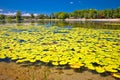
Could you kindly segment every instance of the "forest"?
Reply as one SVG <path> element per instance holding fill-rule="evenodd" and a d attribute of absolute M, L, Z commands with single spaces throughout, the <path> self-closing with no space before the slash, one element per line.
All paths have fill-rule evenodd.
<path fill-rule="evenodd" d="M 0 21 L 4 21 L 11 22 L 13 20 L 17 20 L 15 21 L 19 22 L 23 20 L 29 20 L 34 19 L 32 20 L 47 19 L 84 19 L 82 18 L 89 19 L 111 19 L 120 18 L 120 7 L 119 7 L 115 9 L 96 10 L 97 9 L 88 9 L 80 10 L 76 10 L 72 12 L 59 12 L 48 14 L 38 14 L 36 17 L 33 12 L 32 14 L 31 12 L 30 16 L 22 16 L 22 12 L 21 11 L 17 11 L 16 14 L 17 15 L 8 15 L 0 14 Z"/>

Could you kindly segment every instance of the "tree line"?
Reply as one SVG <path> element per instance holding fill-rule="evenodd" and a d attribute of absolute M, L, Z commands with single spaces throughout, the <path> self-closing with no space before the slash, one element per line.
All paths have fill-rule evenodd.
<path fill-rule="evenodd" d="M 23 20 L 30 20 L 35 19 L 33 20 L 42 19 L 64 19 L 68 18 L 77 19 L 81 18 L 90 19 L 104 19 L 105 17 L 105 19 L 120 18 L 120 7 L 119 7 L 115 9 L 108 9 L 102 10 L 90 9 L 80 10 L 76 10 L 70 13 L 66 12 L 62 12 L 52 13 L 50 15 L 44 14 L 40 14 L 36 16 L 34 14 L 30 14 L 30 16 L 22 16 L 22 12 L 19 11 L 15 14 L 17 15 L 12 16 L 14 15 L 8 15 L 0 14 L 0 21 L 5 21 L 9 22 L 13 20 L 17 20 L 15 21 L 20 22 Z"/>

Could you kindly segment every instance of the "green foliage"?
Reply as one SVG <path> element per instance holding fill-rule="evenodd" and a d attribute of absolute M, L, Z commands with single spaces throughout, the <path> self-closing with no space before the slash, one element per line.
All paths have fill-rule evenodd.
<path fill-rule="evenodd" d="M 72 13 L 75 18 L 82 18 L 83 16 L 83 15 L 81 10 L 77 10 Z"/>
<path fill-rule="evenodd" d="M 39 19 L 44 19 L 44 14 L 41 14 L 39 15 L 38 16 Z"/>
<path fill-rule="evenodd" d="M 54 19 L 55 18 L 55 14 L 53 13 L 50 14 L 50 19 Z"/>
<path fill-rule="evenodd" d="M 55 14 L 56 18 L 60 19 L 64 19 L 69 17 L 69 14 L 64 12 L 59 12 Z"/>
<path fill-rule="evenodd" d="M 74 18 L 76 19 L 79 18 L 94 19 L 98 19 L 96 18 L 100 19 L 105 18 L 109 19 L 110 17 L 110 19 L 113 18 L 120 18 L 120 7 L 116 8 L 118 9 L 108 9 L 102 10 L 90 9 L 80 10 L 76 10 L 70 13 L 65 12 L 61 12 L 51 13 L 50 15 L 44 14 L 39 14 L 38 16 L 34 16 L 34 14 L 31 14 L 31 16 L 23 16 L 22 18 L 21 14 L 22 15 L 20 11 L 17 12 L 16 16 L 12 16 L 11 19 L 15 19 L 13 18 L 16 17 L 16 21 L 19 22 L 21 22 L 23 17 L 23 19 L 59 19 Z M 0 20 L 5 21 L 5 17 L 7 17 L 7 22 L 10 21 L 10 17 L 6 15 L 7 16 L 0 14 Z"/>
<path fill-rule="evenodd" d="M 0 15 L 0 21 L 5 21 L 5 15 L 1 14 Z"/>
<path fill-rule="evenodd" d="M 49 19 L 49 16 L 44 14 L 40 14 L 36 17 L 38 17 L 38 19 Z"/>
<path fill-rule="evenodd" d="M 116 9 L 116 13 L 118 18 L 120 18 L 120 7 Z"/>
<path fill-rule="evenodd" d="M 35 18 L 34 14 L 31 14 L 31 19 L 34 19 Z"/>
<path fill-rule="evenodd" d="M 60 12 L 56 13 L 55 17 L 58 18 L 62 19 L 66 18 L 70 18 L 70 17 L 77 18 L 89 18 L 87 19 L 93 18 L 91 19 L 100 18 L 120 18 L 120 7 L 116 9 L 112 9 L 98 10 L 93 9 L 79 10 L 73 11 L 72 13 L 68 13 L 67 17 L 65 17 L 65 13 L 64 12 Z M 69 17 L 68 17 L 68 16 L 69 16 Z"/>
<path fill-rule="evenodd" d="M 20 23 L 22 19 L 22 15 L 20 11 L 19 10 L 16 14 L 16 20 L 19 24 Z"/>
<path fill-rule="evenodd" d="M 12 21 L 12 16 L 6 16 L 5 20 L 7 20 L 5 21 L 11 23 Z"/>

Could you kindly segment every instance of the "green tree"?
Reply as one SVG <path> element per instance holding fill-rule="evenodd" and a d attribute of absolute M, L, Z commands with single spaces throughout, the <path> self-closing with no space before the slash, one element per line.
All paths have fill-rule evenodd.
<path fill-rule="evenodd" d="M 69 18 L 69 14 L 64 12 L 59 12 L 55 14 L 55 17 L 59 19 L 62 19 Z"/>
<path fill-rule="evenodd" d="M 84 10 L 82 11 L 83 17 L 84 18 L 88 18 L 88 15 L 89 11 L 88 10 Z"/>
<path fill-rule="evenodd" d="M 0 15 L 0 20 L 3 21 L 5 20 L 5 15 L 1 14 Z"/>
<path fill-rule="evenodd" d="M 105 18 L 104 10 L 98 10 L 97 13 L 97 18 L 101 18 L 99 19 L 104 18 Z"/>
<path fill-rule="evenodd" d="M 31 15 L 31 19 L 34 19 L 35 17 L 33 13 Z"/>
<path fill-rule="evenodd" d="M 88 18 L 96 18 L 97 16 L 97 11 L 95 9 L 91 9 L 89 10 L 88 11 Z"/>
<path fill-rule="evenodd" d="M 73 12 L 73 17 L 76 18 L 83 18 L 84 14 L 83 16 L 83 11 L 81 10 L 77 10 Z"/>
<path fill-rule="evenodd" d="M 19 10 L 16 14 L 16 20 L 19 24 L 22 20 L 22 15 L 20 11 Z"/>
<path fill-rule="evenodd" d="M 8 15 L 9 16 L 6 16 L 5 20 L 10 23 L 12 22 L 12 16 Z"/>
<path fill-rule="evenodd" d="M 113 14 L 111 9 L 106 9 L 105 11 L 104 9 L 104 14 L 105 18 L 112 18 L 112 14 Z"/>
<path fill-rule="evenodd" d="M 50 16 L 51 19 L 55 19 L 55 14 L 53 13 L 51 13 Z"/>
<path fill-rule="evenodd" d="M 44 14 L 39 14 L 38 17 L 40 19 L 44 19 Z"/>
<path fill-rule="evenodd" d="M 119 6 L 116 10 L 116 11 L 117 16 L 115 17 L 120 18 L 120 8 Z"/>
<path fill-rule="evenodd" d="M 45 16 L 44 14 L 44 19 L 50 19 L 50 17 L 46 14 Z"/>

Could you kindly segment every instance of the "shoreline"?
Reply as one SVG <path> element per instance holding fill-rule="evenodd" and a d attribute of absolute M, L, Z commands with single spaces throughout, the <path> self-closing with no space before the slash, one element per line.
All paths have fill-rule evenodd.
<path fill-rule="evenodd" d="M 103 22 L 120 22 L 120 18 L 116 19 L 87 19 L 84 18 L 80 19 L 38 19 L 36 20 L 34 19 L 30 21 L 97 21 L 100 22 L 98 21 Z"/>
<path fill-rule="evenodd" d="M 103 22 L 120 22 L 120 19 L 65 19 L 65 21 L 97 21 L 100 22 L 98 21 Z"/>
<path fill-rule="evenodd" d="M 0 62 L 0 80 L 117 80 L 114 77 L 107 73 L 103 75 L 101 74 L 99 74 L 90 70 L 81 70 L 80 72 L 80 69 L 68 69 L 53 67 L 39 65 L 33 66 L 34 65 L 29 66 L 27 65 L 17 64 L 13 62 L 8 63 L 4 62 Z"/>
<path fill-rule="evenodd" d="M 79 19 L 23 19 L 22 22 L 33 22 L 46 21 L 69 21 L 67 22 L 71 21 L 69 22 L 73 21 L 74 22 L 79 21 L 83 21 L 83 22 L 87 21 L 100 22 L 120 22 L 120 18 L 116 19 L 88 19 L 83 18 Z M 12 19 L 11 22 L 16 22 L 16 20 L 14 19 Z M 7 20 L 6 22 L 8 22 Z"/>

